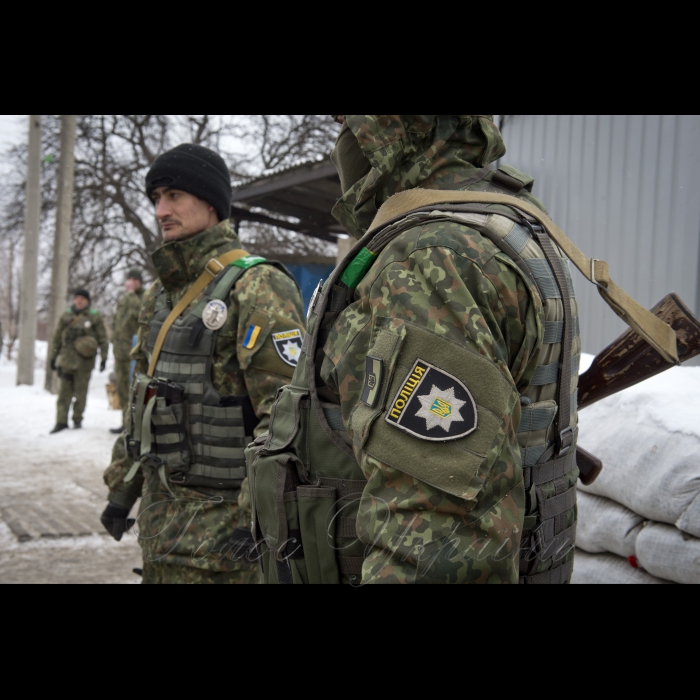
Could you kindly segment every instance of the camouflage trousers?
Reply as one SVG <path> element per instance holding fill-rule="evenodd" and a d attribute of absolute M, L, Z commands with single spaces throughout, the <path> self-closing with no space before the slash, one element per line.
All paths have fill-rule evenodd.
<path fill-rule="evenodd" d="M 124 360 L 115 360 L 115 373 L 117 378 L 116 385 L 117 392 L 121 408 L 124 414 L 124 419 L 126 416 L 126 410 L 128 405 L 130 384 L 130 377 L 131 359 Z M 122 425 L 126 424 L 123 421 Z"/>
<path fill-rule="evenodd" d="M 165 564 L 144 562 L 143 571 L 143 584 L 257 584 L 262 581 L 258 566 L 231 572 L 215 572 L 197 568 Z"/>
<path fill-rule="evenodd" d="M 84 411 L 86 406 L 87 394 L 92 371 L 76 370 L 71 373 L 63 372 L 60 373 L 60 382 L 57 403 L 57 423 L 68 424 L 68 416 L 73 396 L 76 400 L 73 404 L 73 422 L 82 422 Z"/>

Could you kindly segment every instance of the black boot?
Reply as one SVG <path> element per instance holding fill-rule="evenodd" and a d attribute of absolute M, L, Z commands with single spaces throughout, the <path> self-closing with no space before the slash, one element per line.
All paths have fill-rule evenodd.
<path fill-rule="evenodd" d="M 116 429 L 110 429 L 110 433 L 118 435 L 122 433 L 124 430 L 124 426 L 121 427 Z"/>
<path fill-rule="evenodd" d="M 82 428 L 82 424 L 81 421 L 74 421 L 74 429 L 80 429 Z"/>
<path fill-rule="evenodd" d="M 68 425 L 66 424 L 61 423 L 57 423 L 53 430 L 49 434 L 54 434 L 62 431 L 68 428 Z"/>

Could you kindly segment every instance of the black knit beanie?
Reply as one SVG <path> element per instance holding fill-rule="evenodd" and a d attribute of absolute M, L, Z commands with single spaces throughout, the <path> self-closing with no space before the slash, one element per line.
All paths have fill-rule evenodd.
<path fill-rule="evenodd" d="M 83 297 L 88 300 L 89 303 L 90 299 L 90 294 L 88 290 L 84 289 L 76 289 L 74 293 L 74 296 L 79 296 Z"/>
<path fill-rule="evenodd" d="M 214 207 L 220 221 L 229 219 L 232 199 L 232 193 L 230 173 L 223 159 L 215 152 L 202 146 L 191 144 L 182 144 L 163 154 L 156 159 L 146 176 L 146 192 L 149 199 L 156 188 L 165 187 L 181 190 L 198 197 Z"/>

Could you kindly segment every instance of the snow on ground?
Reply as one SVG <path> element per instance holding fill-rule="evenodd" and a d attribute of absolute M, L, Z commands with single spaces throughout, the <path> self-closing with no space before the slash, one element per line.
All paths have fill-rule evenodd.
<path fill-rule="evenodd" d="M 129 534 L 118 544 L 102 532 L 99 516 L 106 504 L 106 488 L 102 482 L 102 473 L 109 463 L 115 436 L 108 431 L 121 425 L 121 413 L 109 408 L 106 386 L 114 362 L 111 357 L 105 372 L 93 371 L 82 430 L 69 429 L 54 435 L 48 435 L 55 424 L 56 397 L 43 390 L 47 343 L 37 342 L 34 386 L 16 386 L 16 365 L 3 356 L 0 362 L 0 541 L 0 583 L 19 582 L 131 582 L 138 580 L 130 570 L 141 565 L 140 551 L 135 536 Z M 31 538 L 21 542 L 7 522 L 17 518 L 31 521 Z M 64 536 L 67 520 L 80 526 L 80 536 Z"/>
<path fill-rule="evenodd" d="M 105 505 L 106 488 L 102 482 L 102 473 L 109 463 L 114 437 L 108 430 L 120 424 L 120 413 L 109 408 L 105 387 L 113 364 L 111 357 L 106 372 L 93 371 L 83 430 L 67 430 L 55 435 L 48 435 L 55 423 L 55 397 L 43 390 L 47 343 L 37 342 L 35 386 L 16 386 L 16 365 L 3 356 L 0 362 L 0 548 L 0 583 L 39 582 L 67 583 L 138 582 L 131 569 L 141 565 L 140 549 L 133 534 L 127 534 L 120 544 L 102 533 L 99 517 Z M 581 438 L 585 445 L 587 417 L 604 411 L 612 420 L 625 415 L 625 408 L 643 406 L 643 417 L 669 430 L 700 435 L 700 367 L 683 367 L 670 370 L 581 412 Z M 31 540 L 21 541 L 7 523 L 17 512 L 35 514 L 37 524 Z M 73 513 L 87 531 L 76 536 L 56 536 L 55 522 L 61 513 Z M 592 356 L 582 357 L 581 371 L 588 369 Z M 55 534 L 41 536 L 42 529 Z M 627 430 L 634 430 L 634 426 L 620 426 Z"/>

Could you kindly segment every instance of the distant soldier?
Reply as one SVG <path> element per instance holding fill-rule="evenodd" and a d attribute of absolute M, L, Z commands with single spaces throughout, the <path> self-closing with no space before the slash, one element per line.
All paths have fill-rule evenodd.
<path fill-rule="evenodd" d="M 90 307 L 90 293 L 84 289 L 78 289 L 75 293 L 74 304 L 66 310 L 61 318 L 55 332 L 51 348 L 50 368 L 59 373 L 60 386 L 57 404 L 57 422 L 51 434 L 57 433 L 68 428 L 68 414 L 72 399 L 76 398 L 73 407 L 73 420 L 74 428 L 78 429 L 82 427 L 82 421 L 91 373 L 95 366 L 95 358 L 99 348 L 101 356 L 100 372 L 105 370 L 108 351 L 108 340 L 103 318 L 98 311 Z"/>
<path fill-rule="evenodd" d="M 143 281 L 141 271 L 135 268 L 128 271 L 124 286 L 127 292 L 119 298 L 113 326 L 112 341 L 115 360 L 115 370 L 117 378 L 117 390 L 121 408 L 125 412 L 128 402 L 131 361 L 130 354 L 133 344 L 133 339 L 138 331 L 138 321 L 144 290 L 142 286 Z M 110 430 L 115 434 L 123 432 L 124 420 L 120 428 Z"/>

